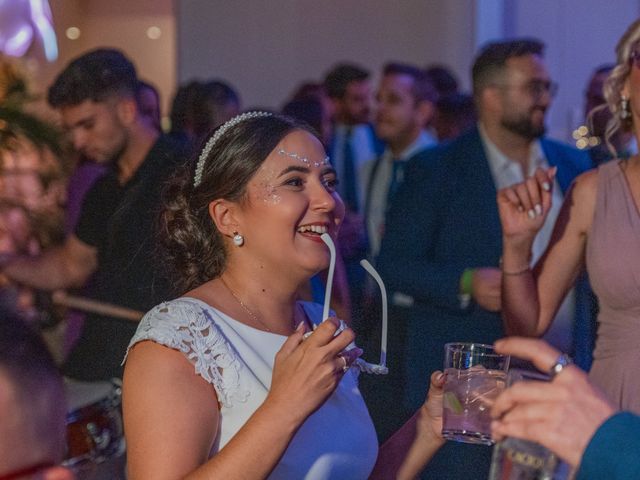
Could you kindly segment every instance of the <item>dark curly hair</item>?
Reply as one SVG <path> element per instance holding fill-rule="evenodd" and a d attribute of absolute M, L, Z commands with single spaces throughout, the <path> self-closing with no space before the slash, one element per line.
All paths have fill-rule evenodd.
<path fill-rule="evenodd" d="M 286 135 L 295 130 L 304 130 L 314 134 L 308 127 L 288 117 L 277 115 L 245 119 L 223 133 L 205 160 L 201 183 L 194 187 L 194 171 L 202 148 L 198 149 L 197 156 L 170 181 L 164 191 L 164 205 L 160 220 L 162 249 L 177 291 L 184 292 L 219 276 L 225 268 L 227 254 L 223 235 L 219 232 L 209 214 L 208 206 L 214 199 L 224 199 L 235 202 L 242 201 L 246 194 L 246 186 L 269 154 Z M 214 129 L 203 143 L 203 147 L 215 132 Z"/>

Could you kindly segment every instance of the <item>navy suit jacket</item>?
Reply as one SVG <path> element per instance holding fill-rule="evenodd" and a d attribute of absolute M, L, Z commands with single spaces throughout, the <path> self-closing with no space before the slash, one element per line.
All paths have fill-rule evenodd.
<path fill-rule="evenodd" d="M 389 355 L 403 354 L 407 378 L 405 385 L 409 392 L 407 408 L 417 408 L 423 401 L 430 373 L 442 367 L 444 343 L 461 341 L 491 343 L 504 335 L 500 314 L 487 311 L 475 305 L 462 309 L 458 298 L 460 277 L 466 268 L 498 266 L 502 251 L 502 235 L 496 199 L 497 192 L 478 129 L 474 129 L 452 142 L 427 150 L 414 158 L 406 168 L 405 181 L 398 191 L 386 219 L 385 232 L 377 265 L 393 300 L 396 291 L 413 298 L 414 304 L 401 315 L 406 326 L 390 324 L 390 328 L 406 328 L 404 352 L 389 350 Z M 542 147 L 549 165 L 558 167 L 557 180 L 564 192 L 576 176 L 590 167 L 588 154 L 552 140 L 541 139 Z"/>

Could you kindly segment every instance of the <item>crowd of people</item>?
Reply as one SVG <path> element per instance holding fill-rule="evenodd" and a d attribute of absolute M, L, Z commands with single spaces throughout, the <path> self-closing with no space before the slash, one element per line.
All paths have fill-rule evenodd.
<path fill-rule="evenodd" d="M 640 385 L 633 373 L 640 296 L 635 265 L 640 245 L 640 157 L 633 153 L 640 138 L 640 23 L 630 25 L 616 48 L 616 64 L 597 67 L 587 89 L 587 118 L 594 141 L 592 150 L 579 150 L 545 136 L 545 117 L 557 89 L 544 62 L 545 45 L 532 37 L 492 42 L 479 49 L 471 69 L 472 93 L 463 93 L 446 66 L 388 62 L 373 86 L 370 72 L 355 63 L 334 64 L 323 79 L 298 85 L 280 111 L 245 111 L 238 91 L 221 79 L 188 82 L 176 90 L 167 128 L 163 128 L 158 91 L 142 79 L 124 52 L 103 48 L 84 53 L 66 66 L 48 89 L 47 102 L 58 114 L 65 134 L 21 109 L 29 97 L 11 62 L 0 57 L 2 85 L 16 85 L 0 92 L 0 269 L 0 345 L 0 416 L 16 420 L 0 424 L 0 478 L 13 478 L 41 471 L 53 478 L 70 478 L 72 471 L 58 466 L 65 455 L 63 396 L 70 380 L 90 386 L 121 378 L 126 456 L 106 478 L 470 478 L 487 478 L 492 448 L 442 440 L 443 344 L 453 341 L 495 344 L 497 351 L 528 361 L 541 371 L 557 373 L 549 383 L 523 382 L 507 389 L 492 406 L 494 438 L 514 437 L 532 440 L 552 450 L 575 470 L 578 479 L 627 478 L 640 474 L 637 451 L 630 440 L 640 429 Z M 388 376 L 360 375 L 357 359 L 377 353 L 381 334 L 379 300 L 359 262 L 365 257 L 376 266 L 387 286 L 389 299 Z M 331 258 L 323 234 L 337 243 L 336 273 L 329 320 L 321 313 Z M 57 366 L 35 332 L 60 326 L 66 328 Z M 577 365 L 558 365 L 561 349 L 574 353 Z"/>

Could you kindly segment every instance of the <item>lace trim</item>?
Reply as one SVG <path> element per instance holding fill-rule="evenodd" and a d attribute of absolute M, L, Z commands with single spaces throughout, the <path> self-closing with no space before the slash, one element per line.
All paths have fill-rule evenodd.
<path fill-rule="evenodd" d="M 130 348 L 137 343 L 144 340 L 150 340 L 181 352 L 193 363 L 196 373 L 214 386 L 220 402 L 224 407 L 231 407 L 234 402 L 245 402 L 250 393 L 247 389 L 240 389 L 240 373 L 243 368 L 243 364 L 207 311 L 201 306 L 183 299 L 165 302 L 155 307 L 144 316 L 127 349 L 123 363 L 125 362 Z"/>

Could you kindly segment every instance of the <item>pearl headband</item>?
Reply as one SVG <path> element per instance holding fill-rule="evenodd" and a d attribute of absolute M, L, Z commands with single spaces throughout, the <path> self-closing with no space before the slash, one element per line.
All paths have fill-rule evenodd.
<path fill-rule="evenodd" d="M 273 116 L 271 113 L 259 111 L 253 111 L 241 114 L 232 118 L 217 129 L 212 137 L 208 140 L 198 158 L 195 170 L 193 186 L 196 187 L 202 182 L 202 176 L 206 160 L 206 159 L 215 145 L 219 140 L 228 130 L 242 122 L 248 119 Z"/>

